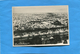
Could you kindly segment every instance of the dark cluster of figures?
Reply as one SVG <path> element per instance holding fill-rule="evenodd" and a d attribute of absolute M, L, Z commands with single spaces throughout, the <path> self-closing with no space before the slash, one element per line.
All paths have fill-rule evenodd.
<path fill-rule="evenodd" d="M 61 35 L 63 36 L 56 34 L 53 36 L 48 35 L 42 36 L 34 36 L 30 37 L 30 36 L 26 38 L 22 38 L 16 39 L 15 37 L 14 41 L 14 45 L 28 45 L 41 44 L 55 44 L 60 43 L 67 44 L 68 42 L 67 43 L 68 37 L 68 35 Z"/>

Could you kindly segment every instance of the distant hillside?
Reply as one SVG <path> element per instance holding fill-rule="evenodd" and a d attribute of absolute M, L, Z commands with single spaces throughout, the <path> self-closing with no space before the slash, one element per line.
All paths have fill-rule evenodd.
<path fill-rule="evenodd" d="M 21 13 L 14 13 L 13 16 L 13 24 L 14 30 L 19 29 L 24 29 L 22 30 L 29 28 L 44 28 L 49 27 L 47 28 L 51 27 L 50 28 L 55 26 L 54 23 L 56 21 L 60 21 L 57 23 L 62 24 L 68 26 L 68 14 L 66 13 L 50 13 L 36 14 L 32 14 L 28 13 L 30 14 L 26 13 L 27 14 Z M 44 22 L 46 23 L 43 23 Z"/>

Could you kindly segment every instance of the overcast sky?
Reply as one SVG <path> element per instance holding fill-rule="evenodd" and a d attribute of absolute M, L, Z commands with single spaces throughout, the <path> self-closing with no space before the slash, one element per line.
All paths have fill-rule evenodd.
<path fill-rule="evenodd" d="M 16 7 L 12 7 L 12 12 L 15 13 L 42 13 L 55 12 L 68 12 L 68 6 L 66 5 L 62 6 L 21 6 L 17 7 L 16 5 Z"/>

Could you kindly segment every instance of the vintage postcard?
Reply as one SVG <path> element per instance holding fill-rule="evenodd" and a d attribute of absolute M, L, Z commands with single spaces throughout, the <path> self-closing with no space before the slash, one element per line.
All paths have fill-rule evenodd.
<path fill-rule="evenodd" d="M 24 6 L 20 7 L 12 7 L 12 25 L 13 31 L 12 29 L 13 35 L 13 46 L 50 46 L 65 45 L 69 45 L 69 25 L 68 10 L 68 6 L 66 5 L 62 6 L 28 6 L 24 7 L 26 6 L 22 7 Z"/>

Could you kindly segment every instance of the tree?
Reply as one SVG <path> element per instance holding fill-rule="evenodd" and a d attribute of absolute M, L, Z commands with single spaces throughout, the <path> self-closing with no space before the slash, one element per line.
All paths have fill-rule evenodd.
<path fill-rule="evenodd" d="M 54 25 L 62 25 L 61 22 L 60 23 L 57 19 L 54 23 Z"/>

